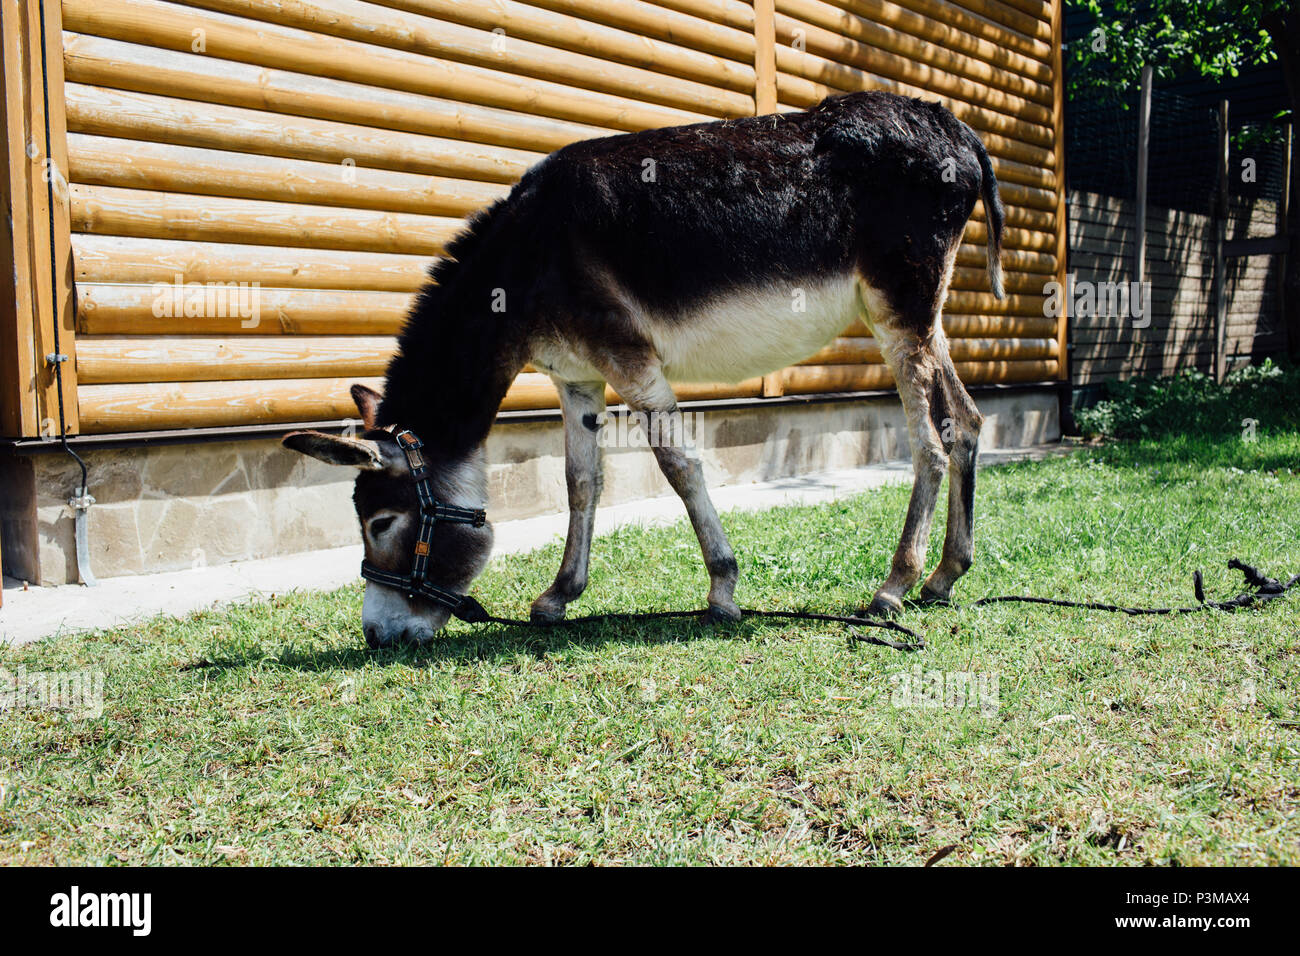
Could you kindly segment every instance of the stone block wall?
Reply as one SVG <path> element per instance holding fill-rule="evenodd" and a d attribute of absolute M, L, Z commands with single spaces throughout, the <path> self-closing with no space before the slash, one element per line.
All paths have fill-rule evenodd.
<path fill-rule="evenodd" d="M 92 568 L 101 577 L 171 570 L 342 546 L 360 542 L 351 500 L 352 473 L 282 449 L 275 439 L 259 439 L 82 451 L 90 467 L 90 490 L 96 501 L 89 518 Z M 851 400 L 718 408 L 690 414 L 710 485 L 742 484 L 905 458 L 908 454 L 906 423 L 896 396 Z M 0 471 L 1 493 L 20 494 L 22 487 L 35 488 L 34 510 L 24 532 L 22 519 L 5 525 L 5 574 L 45 585 L 77 581 L 72 513 L 66 504 L 79 483 L 79 470 L 70 458 L 52 449 L 9 460 Z M 524 423 L 501 421 L 488 439 L 490 516 L 498 522 L 566 510 L 562 427 L 558 421 Z M 982 443 L 989 448 L 1012 448 L 1054 440 L 1060 436 L 1055 389 L 987 391 L 975 395 L 987 419 Z M 605 505 L 672 493 L 645 447 L 606 447 Z"/>

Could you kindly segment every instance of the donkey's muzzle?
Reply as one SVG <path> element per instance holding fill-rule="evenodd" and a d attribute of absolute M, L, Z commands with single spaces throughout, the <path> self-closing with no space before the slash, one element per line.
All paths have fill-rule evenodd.
<path fill-rule="evenodd" d="M 408 619 L 404 622 L 390 621 L 387 626 L 380 622 L 363 624 L 363 632 L 367 645 L 373 650 L 389 647 L 409 646 L 414 647 L 426 644 L 433 640 L 446 621 L 446 616 L 440 616 L 441 620 L 431 621 L 420 618 Z"/>

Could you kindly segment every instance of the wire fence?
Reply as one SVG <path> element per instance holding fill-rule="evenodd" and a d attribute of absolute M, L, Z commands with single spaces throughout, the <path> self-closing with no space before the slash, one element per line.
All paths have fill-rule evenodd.
<path fill-rule="evenodd" d="M 1217 109 L 1175 93 L 1153 89 L 1148 166 L 1148 200 L 1151 205 L 1208 215 L 1212 212 L 1217 185 L 1218 165 L 1219 118 Z M 1066 116 L 1067 188 L 1134 200 L 1136 196 L 1139 107 L 1137 93 L 1130 96 L 1070 103 Z M 1253 200 L 1280 201 L 1284 187 L 1286 158 L 1285 126 L 1280 120 L 1234 123 L 1230 104 L 1228 182 L 1229 196 Z"/>
<path fill-rule="evenodd" d="M 1237 122 L 1228 98 L 1227 216 L 1221 219 L 1216 213 L 1222 155 L 1219 108 L 1213 96 L 1190 97 L 1159 89 L 1153 91 L 1149 151 L 1144 277 L 1150 289 L 1149 326 L 1119 329 L 1094 316 L 1077 316 L 1071 328 L 1071 374 L 1076 386 L 1089 388 L 1111 379 L 1147 375 L 1169 375 L 1182 368 L 1214 369 L 1220 359 L 1217 308 L 1223 295 L 1222 359 L 1228 368 L 1286 352 L 1286 337 L 1280 305 L 1280 257 L 1275 254 L 1232 252 L 1216 258 L 1220 234 L 1228 243 L 1274 236 L 1280 228 L 1280 208 L 1286 181 L 1286 125 L 1260 109 L 1242 108 Z M 1139 104 L 1137 93 L 1123 99 L 1072 101 L 1066 112 L 1066 180 L 1070 193 L 1070 267 L 1080 283 L 1120 282 L 1132 275 L 1138 216 L 1136 205 Z"/>
<path fill-rule="evenodd" d="M 1230 197 L 1277 202 L 1282 199 L 1286 178 L 1286 147 L 1285 128 L 1280 122 L 1257 122 L 1233 124 L 1230 107 L 1229 116 L 1230 137 L 1228 189 Z"/>
<path fill-rule="evenodd" d="M 1152 205 L 1204 214 L 1212 211 L 1217 172 L 1218 118 L 1215 111 L 1179 95 L 1153 90 L 1148 166 L 1148 201 Z M 1137 93 L 1123 98 L 1072 103 L 1067 116 L 1067 187 L 1132 200 L 1136 198 L 1139 109 Z"/>

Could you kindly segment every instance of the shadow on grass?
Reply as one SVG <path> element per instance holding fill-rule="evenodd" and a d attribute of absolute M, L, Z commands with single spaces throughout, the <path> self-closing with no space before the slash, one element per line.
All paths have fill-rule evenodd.
<path fill-rule="evenodd" d="M 421 647 L 399 647 L 369 650 L 359 636 L 357 646 L 302 650 L 290 647 L 277 654 L 246 653 L 204 658 L 183 667 L 187 670 L 228 671 L 266 663 L 306 672 L 361 668 L 366 665 L 424 667 L 442 663 L 501 663 L 524 653 L 539 659 L 573 649 L 595 649 L 614 642 L 630 645 L 663 645 L 711 638 L 749 640 L 759 633 L 797 624 L 749 617 L 736 624 L 708 624 L 697 618 L 676 618 L 664 620 L 578 623 L 541 627 L 514 625 L 475 625 L 473 630 L 449 630 Z M 846 626 L 843 639 L 851 642 Z M 898 653 L 887 648 L 879 648 L 884 653 Z"/>
<path fill-rule="evenodd" d="M 1300 370 L 1266 366 L 1236 373 L 1224 387 L 1199 374 L 1114 383 L 1111 397 L 1091 410 L 1079 410 L 1080 419 L 1112 439 L 1107 443 L 1079 453 L 1113 468 L 1131 469 L 1152 486 L 1199 480 L 1198 471 L 1231 468 L 1259 472 L 1300 469 L 1300 412 L 1294 397 L 1300 393 Z M 260 645 L 233 653 L 228 649 L 186 668 L 226 671 L 267 664 L 305 671 L 360 668 L 369 665 L 420 668 L 442 664 L 501 663 L 526 653 L 537 658 L 618 643 L 629 645 L 663 645 L 705 638 L 747 640 L 783 627 L 798 641 L 815 630 L 794 622 L 748 618 L 735 625 L 711 625 L 699 619 L 673 618 L 654 620 L 572 623 L 543 628 L 508 625 L 456 625 L 423 647 L 370 651 L 357 633 L 354 645 L 310 649 L 290 646 L 269 655 Z M 1000 470 L 1035 469 L 1039 463 L 1023 462 L 995 466 Z M 942 626 L 931 615 L 940 608 L 930 608 L 919 621 Z M 1232 491 L 1233 479 L 1219 476 L 1219 485 Z M 898 652 L 878 646 L 870 649 L 889 656 Z M 847 628 L 836 632 L 850 643 Z M 1098 591 L 1106 591 L 1106 582 L 1098 582 Z"/>
<path fill-rule="evenodd" d="M 808 640 L 816 630 L 824 637 L 827 631 L 853 649 L 863 644 L 852 636 L 853 625 L 831 622 L 794 621 L 750 616 L 735 624 L 706 623 L 702 613 L 697 617 L 559 623 L 548 627 L 501 624 L 470 625 L 448 631 L 419 647 L 399 646 L 374 650 L 365 647 L 358 633 L 355 645 L 312 649 L 285 647 L 278 653 L 264 654 L 256 647 L 245 652 L 205 657 L 180 669 L 231 672 L 268 664 L 304 672 L 360 669 L 369 666 L 424 668 L 446 663 L 502 665 L 524 653 L 539 660 L 576 650 L 595 650 L 610 644 L 655 646 L 690 642 L 701 639 L 753 641 L 758 635 L 783 630 L 790 632 L 790 641 Z M 929 634 L 943 634 L 946 624 L 933 616 L 972 610 L 978 606 L 973 599 L 960 604 L 946 605 L 908 601 L 904 603 L 909 625 L 929 644 Z M 1229 613 L 1239 608 L 1197 607 L 1197 597 L 1189 593 L 1184 600 L 1173 598 L 1157 604 L 1182 609 L 1167 616 L 1177 619 L 1188 613 Z M 1252 590 L 1248 581 L 1220 595 L 1206 595 L 1209 601 L 1239 599 Z M 865 650 L 889 656 L 908 651 L 872 644 Z M 1122 606 L 1089 609 L 1095 613 L 1127 617 Z M 1290 572 L 1279 574 L 1283 583 L 1291 577 Z M 865 633 L 882 633 L 864 626 Z"/>

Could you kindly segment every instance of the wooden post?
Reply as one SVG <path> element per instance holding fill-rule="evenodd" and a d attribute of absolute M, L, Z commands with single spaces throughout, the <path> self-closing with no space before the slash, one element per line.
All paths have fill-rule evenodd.
<path fill-rule="evenodd" d="M 1141 73 L 1140 100 L 1137 145 L 1136 218 L 1133 271 L 1139 290 L 1145 279 L 1146 231 L 1148 196 L 1148 180 L 1153 70 L 1152 66 L 1144 66 Z"/>
<path fill-rule="evenodd" d="M 754 0 L 755 72 L 756 85 L 755 90 L 756 115 L 764 115 L 776 112 L 778 107 L 776 55 L 775 0 Z M 784 394 L 784 372 L 777 372 L 762 377 L 762 397 L 777 397 Z"/>
<path fill-rule="evenodd" d="M 2 190 L 10 215 L 7 232 L 0 240 L 0 266 L 14 279 L 13 291 L 6 290 L 0 308 L 0 348 L 4 384 L 0 386 L 0 427 L 11 435 L 51 437 L 58 433 L 60 420 L 55 366 L 45 357 L 57 354 L 67 356 L 63 364 L 65 420 L 69 433 L 77 430 L 74 318 L 72 291 L 73 272 L 70 242 L 60 6 L 57 0 L 46 0 L 42 24 L 39 0 L 0 0 L 3 5 L 4 122 L 6 137 Z M 49 158 L 46 154 L 46 99 L 49 104 Z M 55 250 L 51 257 L 51 223 Z"/>
<path fill-rule="evenodd" d="M 775 0 L 754 0 L 755 66 L 756 87 L 755 91 L 756 115 L 763 115 L 777 111 L 777 80 L 775 42 Z"/>
<path fill-rule="evenodd" d="M 40 327 L 50 346 L 37 354 L 44 365 L 46 387 L 43 393 L 42 417 L 57 429 L 60 415 L 54 366 L 45 362 L 45 356 L 55 352 L 53 329 L 58 329 L 58 352 L 67 357 L 62 363 L 63 424 L 68 434 L 79 432 L 76 360 L 76 325 L 73 258 L 71 248 L 67 137 L 61 3 L 56 0 L 44 0 L 44 34 L 45 54 L 40 135 L 41 200 L 47 216 L 42 223 L 44 239 L 42 247 L 47 264 L 41 274 L 53 268 L 46 289 L 49 300 L 48 312 L 43 312 Z M 46 158 L 44 102 L 48 101 L 49 154 Z M 53 266 L 49 265 L 51 227 L 53 231 Z M 30 0 L 34 19 L 39 16 L 40 5 Z M 36 50 L 40 52 L 38 29 Z"/>
<path fill-rule="evenodd" d="M 1224 252 L 1228 212 L 1228 188 L 1227 184 L 1229 145 L 1229 132 L 1228 128 L 1229 108 L 1228 99 L 1220 100 L 1219 115 L 1218 170 L 1215 208 L 1215 284 L 1215 355 L 1214 374 L 1217 381 L 1222 381 L 1226 373 L 1226 335 L 1227 315 L 1226 262 Z"/>
<path fill-rule="evenodd" d="M 1292 166 L 1294 122 L 1288 122 L 1285 129 L 1284 161 L 1282 189 L 1278 207 L 1277 234 L 1287 241 L 1286 251 L 1279 256 L 1278 285 L 1279 312 L 1283 322 L 1288 353 L 1293 356 L 1300 354 L 1300 328 L 1293 320 L 1288 311 L 1287 280 L 1289 256 L 1297 254 L 1289 248 L 1294 239 L 1289 232 L 1292 179 Z"/>
<path fill-rule="evenodd" d="M 0 270 L 9 282 L 0 293 L 0 433 L 11 436 L 37 436 L 39 421 L 36 393 L 38 368 L 34 335 L 33 270 L 30 220 L 31 206 L 31 167 L 26 154 L 30 123 L 27 92 L 30 58 L 23 0 L 0 0 L 4 10 L 0 18 L 0 63 L 3 67 L 3 97 L 0 108 L 6 141 L 0 147 L 3 168 L 0 172 L 0 197 L 8 214 L 0 225 Z"/>
<path fill-rule="evenodd" d="M 1064 383 L 1061 406 L 1063 425 L 1072 421 L 1072 398 L 1068 390 L 1071 377 L 1069 347 L 1069 296 L 1065 294 L 1069 277 L 1068 262 L 1068 213 L 1065 170 L 1065 155 L 1064 118 L 1065 100 L 1063 58 L 1064 0 L 1057 0 L 1052 9 L 1052 60 L 1054 153 L 1057 196 L 1056 211 L 1056 235 L 1055 252 L 1057 260 L 1056 279 L 1062 287 L 1062 311 L 1057 320 L 1058 361 L 1058 378 Z"/>

